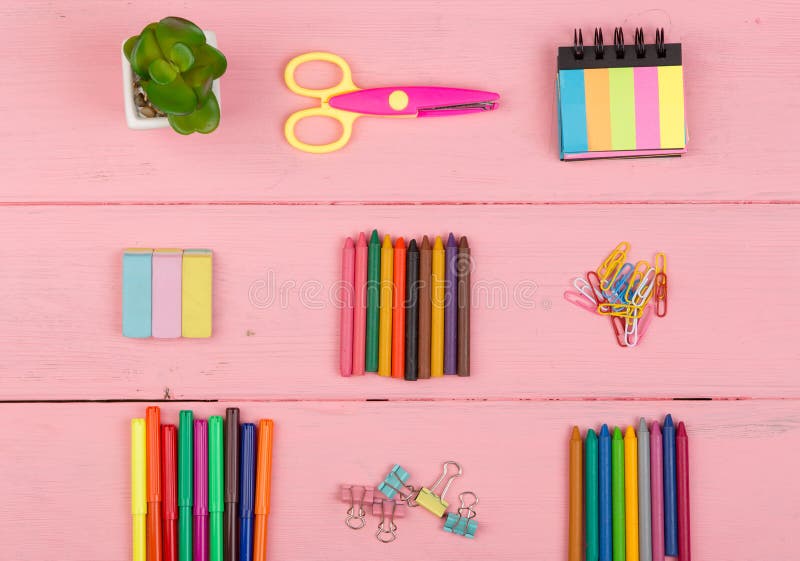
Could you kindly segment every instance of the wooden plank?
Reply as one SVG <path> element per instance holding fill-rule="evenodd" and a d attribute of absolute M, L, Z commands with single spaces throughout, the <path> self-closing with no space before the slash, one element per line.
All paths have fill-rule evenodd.
<path fill-rule="evenodd" d="M 124 3 L 92 0 L 80 2 L 2 2 L 0 19 L 15 22 L 4 30 L 4 44 L 14 56 L 5 61 L 4 74 L 20 78 L 5 81 L 0 109 L 0 201 L 491 201 L 798 200 L 796 180 L 800 166 L 794 152 L 799 107 L 786 92 L 800 91 L 800 74 L 787 70 L 786 45 L 793 44 L 798 23 L 793 2 L 764 0 L 755 11 L 747 3 L 674 1 L 667 10 L 643 10 L 639 1 L 625 0 L 611 14 L 604 2 L 581 6 L 579 18 L 558 0 L 507 0 L 488 9 L 482 2 L 407 0 L 400 9 L 391 1 L 274 0 L 267 5 L 249 0 L 230 0 L 222 10 L 216 2 L 166 5 L 155 0 Z M 608 39 L 621 23 L 630 42 L 635 26 L 644 26 L 648 43 L 653 41 L 655 27 L 666 27 L 667 41 L 683 41 L 687 111 L 690 134 L 688 157 L 680 160 L 564 163 L 558 161 L 555 91 L 556 46 L 571 43 L 573 26 L 582 25 L 587 41 L 594 25 L 603 25 Z M 315 102 L 289 93 L 282 80 L 284 66 L 292 56 L 315 49 L 337 52 L 348 60 L 361 87 L 425 84 L 496 90 L 502 95 L 500 110 L 492 114 L 450 119 L 400 120 L 362 119 L 347 150 L 332 156 L 307 155 L 289 148 L 282 135 L 286 116 Z M 231 65 L 222 80 L 222 125 L 212 136 L 184 138 L 167 130 L 136 133 L 124 127 L 119 49 L 123 40 L 166 13 L 179 13 L 216 32 Z M 332 130 L 320 123 L 308 125 L 312 135 Z"/>
<path fill-rule="evenodd" d="M 549 397 L 800 396 L 798 345 L 786 344 L 788 334 L 797 332 L 800 302 L 792 296 L 800 284 L 798 224 L 800 206 L 625 206 L 500 206 L 413 207 L 401 206 L 247 206 L 45 207 L 0 209 L 0 294 L 4 295 L 0 326 L 5 350 L 0 365 L 0 396 L 6 399 L 125 398 L 282 398 Z M 340 250 L 344 237 L 375 226 L 394 235 L 446 234 L 449 229 L 469 236 L 475 261 L 472 378 L 408 383 L 369 376 L 346 380 L 338 376 L 338 309 L 329 297 L 340 275 Z M 215 251 L 214 337 L 206 340 L 132 340 L 121 337 L 121 249 L 129 247 L 208 247 Z M 650 259 L 656 250 L 667 253 L 670 289 L 669 316 L 656 321 L 639 349 L 618 349 L 606 320 L 592 316 L 561 299 L 573 276 L 595 266 L 622 238 L 632 241 L 631 257 Z"/>
<path fill-rule="evenodd" d="M 800 516 L 800 485 L 787 452 L 800 447 L 800 409 L 795 401 L 658 402 L 314 403 L 237 403 L 246 422 L 269 416 L 276 421 L 269 547 L 270 559 L 408 560 L 425 551 L 428 558 L 477 560 L 566 559 L 567 509 L 567 443 L 571 425 L 594 426 L 602 422 L 633 424 L 641 414 L 659 418 L 668 411 L 688 423 L 690 442 L 693 554 L 698 559 L 790 559 L 796 550 L 790 537 Z M 5 506 L 0 512 L 4 557 L 18 561 L 39 561 L 58 551 L 61 560 L 120 561 L 130 558 L 129 418 L 143 415 L 145 404 L 54 404 L 0 405 L 0 449 L 14 452 L 0 455 L 0 486 Z M 342 524 L 347 506 L 337 501 L 335 492 L 340 483 L 377 484 L 395 461 L 409 470 L 416 485 L 431 485 L 444 460 L 461 461 L 464 473 L 445 498 L 456 505 L 458 492 L 472 490 L 480 496 L 477 539 L 468 541 L 441 531 L 442 522 L 420 508 L 398 521 L 398 539 L 387 547 L 373 538 L 378 519 L 370 515 L 367 528 L 356 533 Z M 163 422 L 176 422 L 179 408 L 194 408 L 199 416 L 224 413 L 225 403 L 213 404 L 166 404 L 162 409 Z"/>

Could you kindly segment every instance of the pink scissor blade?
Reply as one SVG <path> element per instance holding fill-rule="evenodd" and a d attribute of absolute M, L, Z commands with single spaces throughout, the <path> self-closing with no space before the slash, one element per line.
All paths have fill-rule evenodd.
<path fill-rule="evenodd" d="M 395 87 L 366 89 L 335 96 L 329 100 L 330 106 L 339 109 L 368 115 L 391 116 L 416 116 L 420 117 L 441 116 L 449 116 L 495 110 L 498 105 L 499 95 L 492 92 L 454 88 L 438 87 L 414 87 Z M 407 103 L 399 107 L 397 101 L 398 97 Z M 395 109 L 390 102 L 390 97 L 394 101 Z"/>

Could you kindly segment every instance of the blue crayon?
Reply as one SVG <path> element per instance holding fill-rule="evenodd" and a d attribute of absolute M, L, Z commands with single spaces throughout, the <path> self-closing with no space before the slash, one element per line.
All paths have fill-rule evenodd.
<path fill-rule="evenodd" d="M 678 556 L 677 496 L 676 487 L 676 453 L 675 428 L 671 414 L 667 414 L 662 428 L 663 444 L 663 458 L 664 514 L 664 525 L 665 555 L 670 556 Z"/>
<path fill-rule="evenodd" d="M 611 488 L 611 440 L 608 427 L 605 423 L 601 429 L 599 436 L 598 456 L 599 460 L 599 545 L 599 561 L 612 561 L 612 511 Z"/>
<path fill-rule="evenodd" d="M 251 423 L 243 423 L 241 427 L 241 440 L 240 501 L 239 505 L 240 523 L 240 561 L 252 561 L 253 555 L 253 524 L 255 481 L 255 425 Z"/>

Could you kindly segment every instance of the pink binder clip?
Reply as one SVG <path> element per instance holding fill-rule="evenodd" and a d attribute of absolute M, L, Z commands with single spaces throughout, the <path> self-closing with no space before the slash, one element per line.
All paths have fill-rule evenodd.
<path fill-rule="evenodd" d="M 407 506 L 405 502 L 401 501 L 396 501 L 392 499 L 387 499 L 378 497 L 374 497 L 372 505 L 372 514 L 376 516 L 382 516 L 391 510 L 391 503 L 395 503 L 394 516 L 400 518 L 405 517 L 407 510 Z"/>
<path fill-rule="evenodd" d="M 374 497 L 374 487 L 370 486 L 343 484 L 340 489 L 340 501 L 351 504 L 346 512 L 345 524 L 350 528 L 355 530 L 363 528 L 366 524 L 366 510 L 365 506 L 373 505 Z M 370 507 L 374 509 L 374 506 Z"/>

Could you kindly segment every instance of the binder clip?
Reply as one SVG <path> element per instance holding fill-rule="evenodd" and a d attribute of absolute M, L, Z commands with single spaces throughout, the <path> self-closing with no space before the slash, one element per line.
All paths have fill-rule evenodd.
<path fill-rule="evenodd" d="M 443 472 L 430 488 L 422 487 L 419 492 L 415 500 L 416 504 L 422 506 L 437 516 L 442 517 L 448 507 L 448 503 L 443 499 L 454 479 L 462 474 L 462 468 L 456 461 L 448 461 L 443 464 Z M 448 473 L 448 469 L 451 464 L 457 468 L 457 472 L 452 475 L 448 478 L 440 495 L 435 494 L 436 489 L 444 480 Z"/>
<path fill-rule="evenodd" d="M 371 508 L 373 516 L 383 516 L 385 510 L 390 507 L 390 503 L 395 503 L 395 509 L 394 516 L 397 518 L 402 518 L 406 516 L 408 506 L 404 502 L 391 499 L 386 499 L 374 496 Z"/>
<path fill-rule="evenodd" d="M 478 504 L 479 500 L 476 494 L 470 491 L 459 494 L 460 506 L 456 513 L 448 513 L 443 529 L 444 531 L 463 536 L 472 539 L 475 535 L 479 523 L 475 520 L 476 514 L 473 507 Z M 468 504 L 465 501 L 465 496 L 470 496 L 475 500 Z"/>
<path fill-rule="evenodd" d="M 404 515 L 405 511 L 405 505 L 392 499 L 382 499 L 375 497 L 373 504 L 373 514 L 381 516 L 376 533 L 376 539 L 383 543 L 389 543 L 393 541 L 397 538 L 397 527 L 394 521 L 395 517 L 400 517 Z"/>
<path fill-rule="evenodd" d="M 397 495 L 401 501 L 405 502 L 410 506 L 414 506 L 416 490 L 413 486 L 406 484 L 410 476 L 408 472 L 402 468 L 399 464 L 395 464 L 389 472 L 383 482 L 380 483 L 377 488 L 382 493 L 389 499 L 394 499 Z"/>
<path fill-rule="evenodd" d="M 365 518 L 366 514 L 365 505 L 372 505 L 374 498 L 374 488 L 370 486 L 352 485 L 341 485 L 341 500 L 346 503 L 350 503 L 350 506 L 346 512 L 345 524 L 350 528 L 355 530 L 363 528 L 366 524 Z"/>

